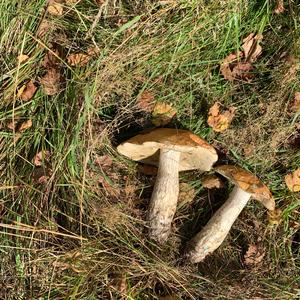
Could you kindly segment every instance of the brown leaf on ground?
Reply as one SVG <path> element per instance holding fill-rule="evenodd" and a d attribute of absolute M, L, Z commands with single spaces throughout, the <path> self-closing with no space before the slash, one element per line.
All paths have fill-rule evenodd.
<path fill-rule="evenodd" d="M 18 129 L 18 132 L 22 133 L 23 132 L 32 127 L 32 122 L 29 118 L 29 120 L 27 120 L 21 123 Z"/>
<path fill-rule="evenodd" d="M 23 101 L 27 101 L 31 100 L 37 90 L 37 85 L 36 87 L 31 79 L 29 82 L 28 81 L 20 96 L 20 99 Z"/>
<path fill-rule="evenodd" d="M 254 267 L 261 263 L 262 262 L 265 255 L 265 251 L 262 249 L 260 249 L 257 245 L 251 244 L 253 245 L 249 245 L 248 249 L 244 256 L 244 261 L 246 266 L 247 265 L 249 267 Z"/>
<path fill-rule="evenodd" d="M 113 161 L 111 157 L 107 155 L 102 155 L 104 156 L 96 156 L 95 161 L 95 163 L 99 166 L 104 170 L 105 170 L 109 169 L 112 165 Z"/>
<path fill-rule="evenodd" d="M 60 63 L 60 58 L 59 60 L 60 55 L 59 54 L 59 50 L 56 48 L 54 48 L 47 52 L 47 53 L 44 58 L 42 62 L 42 66 L 45 68 L 50 68 L 59 67 Z"/>
<path fill-rule="evenodd" d="M 218 188 L 217 189 L 224 187 L 224 183 L 223 182 L 218 176 L 214 175 L 206 175 L 208 176 L 204 176 L 201 180 L 202 186 L 208 189 Z"/>
<path fill-rule="evenodd" d="M 253 78 L 254 76 L 254 72 L 253 74 L 254 67 L 250 64 L 252 63 L 244 62 L 239 62 L 233 67 L 232 71 L 232 75 L 234 79 L 238 79 L 249 80 Z"/>
<path fill-rule="evenodd" d="M 63 14 L 63 7 L 61 3 L 58 2 L 60 1 L 50 0 L 47 8 L 47 12 L 51 15 L 56 16 L 62 16 Z"/>
<path fill-rule="evenodd" d="M 61 79 L 61 75 L 59 69 L 53 68 L 49 68 L 51 69 L 48 69 L 45 75 L 41 78 L 40 82 L 42 86 L 43 90 L 46 95 L 50 95 L 50 96 L 54 95 L 60 91 Z"/>
<path fill-rule="evenodd" d="M 262 35 L 255 35 L 254 33 L 250 33 L 244 40 L 243 38 L 243 43 L 242 47 L 244 51 L 244 55 L 247 62 L 254 62 L 260 56 L 262 52 L 262 48 L 259 44 L 263 37 Z"/>
<path fill-rule="evenodd" d="M 268 223 L 270 226 L 279 225 L 282 220 L 282 213 L 281 209 L 278 208 L 273 210 L 268 210 L 267 214 L 268 216 Z"/>
<path fill-rule="evenodd" d="M 231 53 L 222 61 L 220 67 L 220 71 L 223 76 L 226 80 L 233 81 L 235 78 L 233 72 L 233 64 L 236 64 L 238 57 L 235 53 Z M 238 55 L 242 55 L 241 51 Z"/>
<path fill-rule="evenodd" d="M 208 125 L 212 127 L 214 131 L 218 132 L 222 132 L 226 130 L 229 126 L 234 117 L 236 108 L 231 107 L 226 111 L 222 113 L 220 113 L 220 104 L 221 103 L 217 102 L 210 108 L 209 112 L 208 119 L 207 121 Z"/>
<path fill-rule="evenodd" d="M 44 150 L 39 152 L 34 156 L 33 160 L 33 164 L 38 167 L 43 165 L 44 162 L 49 160 L 50 156 L 50 152 L 48 150 Z"/>
<path fill-rule="evenodd" d="M 19 60 L 17 61 L 21 64 L 25 62 L 29 59 L 29 56 L 24 54 L 20 54 L 17 59 Z"/>
<path fill-rule="evenodd" d="M 299 192 L 300 190 L 300 166 L 299 168 L 295 170 L 296 171 L 290 173 L 285 176 L 285 182 L 288 188 L 291 192 Z"/>
<path fill-rule="evenodd" d="M 277 0 L 276 6 L 274 10 L 274 13 L 277 14 L 283 13 L 285 9 L 284 8 L 284 0 Z"/>
<path fill-rule="evenodd" d="M 145 90 L 138 96 L 137 103 L 138 107 L 142 110 L 146 112 L 150 112 L 153 110 L 154 106 L 154 98 L 155 98 L 154 94 L 150 91 Z"/>
<path fill-rule="evenodd" d="M 110 286 L 113 290 L 117 291 L 122 296 L 127 298 L 127 290 L 128 288 L 125 274 L 120 274 L 117 276 L 111 281 Z"/>
<path fill-rule="evenodd" d="M 100 49 L 96 46 L 92 46 L 87 49 L 87 54 L 92 57 L 98 55 L 100 53 Z"/>
<path fill-rule="evenodd" d="M 138 165 L 137 170 L 141 173 L 148 176 L 153 176 L 157 175 L 158 168 L 154 166 L 143 164 L 142 165 Z"/>
<path fill-rule="evenodd" d="M 72 66 L 77 66 L 81 67 L 86 65 L 90 60 L 91 58 L 92 57 L 88 55 L 83 53 L 74 53 L 76 54 L 72 54 L 67 57 L 67 62 Z"/>
<path fill-rule="evenodd" d="M 300 108 L 300 92 L 295 92 L 294 99 L 292 105 L 290 109 L 291 112 L 295 112 L 299 110 Z"/>
<path fill-rule="evenodd" d="M 163 126 L 169 123 L 176 114 L 176 112 L 172 106 L 166 103 L 158 102 L 155 106 L 152 113 L 152 123 L 156 126 Z"/>
<path fill-rule="evenodd" d="M 48 21 L 45 19 L 43 19 L 39 26 L 37 30 L 37 37 L 41 39 L 42 38 L 53 29 L 55 28 L 54 24 L 49 21 Z"/>
<path fill-rule="evenodd" d="M 179 191 L 178 202 L 181 206 L 192 202 L 196 196 L 197 193 L 195 189 L 190 185 L 186 183 L 180 183 L 179 186 Z"/>

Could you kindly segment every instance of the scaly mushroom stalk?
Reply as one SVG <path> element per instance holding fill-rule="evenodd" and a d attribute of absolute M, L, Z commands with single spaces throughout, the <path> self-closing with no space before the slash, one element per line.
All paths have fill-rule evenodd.
<path fill-rule="evenodd" d="M 233 224 L 243 209 L 251 198 L 251 194 L 243 190 L 237 186 L 235 186 L 228 199 L 218 210 L 206 225 L 191 241 L 189 245 L 189 249 L 187 255 L 190 262 L 195 263 L 202 261 L 207 255 L 217 249 L 222 243 L 226 237 L 230 230 Z"/>
<path fill-rule="evenodd" d="M 170 230 L 172 221 L 176 210 L 179 191 L 179 162 L 181 153 L 177 151 L 165 149 L 161 149 L 159 161 L 157 178 L 154 187 L 150 202 L 149 213 L 150 237 L 162 244 L 168 237 L 170 232 Z"/>

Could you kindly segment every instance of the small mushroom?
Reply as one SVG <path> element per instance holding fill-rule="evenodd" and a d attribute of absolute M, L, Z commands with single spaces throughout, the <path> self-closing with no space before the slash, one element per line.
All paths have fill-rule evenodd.
<path fill-rule="evenodd" d="M 239 167 L 230 165 L 222 165 L 215 168 L 216 171 L 234 183 L 235 186 L 228 199 L 217 211 L 202 230 L 192 239 L 188 245 L 187 252 L 187 258 L 190 262 L 195 263 L 202 261 L 207 255 L 211 253 L 219 247 L 226 237 L 234 222 L 237 218 L 250 199 L 251 197 L 259 201 L 269 210 L 275 210 L 275 202 L 271 193 L 267 186 L 262 183 L 255 175 Z"/>
<path fill-rule="evenodd" d="M 210 170 L 214 162 L 216 162 L 218 157 L 215 149 L 202 139 L 189 131 L 165 128 L 158 128 L 146 133 L 140 134 L 124 142 L 117 147 L 118 152 L 130 158 L 130 159 L 152 165 L 158 166 L 158 172 L 151 199 L 148 218 L 150 227 L 150 237 L 162 244 L 167 239 L 170 232 L 171 225 L 176 209 L 178 199 L 179 187 L 179 171 L 198 169 L 203 172 Z"/>

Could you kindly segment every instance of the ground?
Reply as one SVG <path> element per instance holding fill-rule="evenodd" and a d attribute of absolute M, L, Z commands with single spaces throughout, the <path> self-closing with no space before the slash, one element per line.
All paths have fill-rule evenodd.
<path fill-rule="evenodd" d="M 290 192 L 284 181 L 285 175 L 300 166 L 299 136 L 299 111 L 291 112 L 295 93 L 300 90 L 298 73 L 300 61 L 299 3 L 292 0 L 284 1 L 284 11 L 276 10 L 276 1 L 237 1 L 177 0 L 158 1 L 124 0 L 32 1 L 2 0 L 0 4 L 1 133 L 0 268 L 0 299 L 168 299 L 224 299 L 299 299 L 300 295 L 300 234 L 299 193 Z M 141 100 L 166 103 L 172 106 L 177 113 L 165 127 L 187 129 L 204 138 L 217 149 L 219 156 L 217 164 L 230 163 L 239 165 L 254 173 L 269 186 L 282 213 L 273 225 L 261 204 L 253 200 L 244 209 L 221 247 L 199 264 L 189 265 L 182 258 L 189 239 L 199 231 L 225 200 L 232 187 L 224 178 L 224 188 L 208 190 L 202 186 L 202 175 L 198 170 L 180 174 L 181 189 L 180 200 L 168 242 L 161 247 L 147 237 L 147 211 L 156 172 L 146 175 L 143 167 L 117 153 L 116 147 L 119 143 L 145 129 L 153 128 L 151 107 L 141 105 Z M 220 70 L 220 64 L 230 54 L 242 50 L 243 39 L 251 34 L 262 35 L 262 53 L 254 63 L 250 78 L 241 76 L 232 81 L 226 80 Z M 220 102 L 223 110 L 235 107 L 235 115 L 228 129 L 218 134 L 207 124 L 208 110 L 216 102 Z M 20 54 L 29 56 L 21 60 Z"/>

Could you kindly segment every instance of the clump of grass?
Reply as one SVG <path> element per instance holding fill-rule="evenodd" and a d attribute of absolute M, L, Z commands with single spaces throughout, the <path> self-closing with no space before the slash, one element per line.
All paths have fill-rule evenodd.
<path fill-rule="evenodd" d="M 299 202 L 296 194 L 291 194 L 284 185 L 283 175 L 300 164 L 299 152 L 289 142 L 289 136 L 300 134 L 295 126 L 299 116 L 291 116 L 288 110 L 294 92 L 300 88 L 297 73 L 299 37 L 297 15 L 299 7 L 292 3 L 287 12 L 277 16 L 273 14 L 269 2 L 225 1 L 107 1 L 100 7 L 92 1 L 82 0 L 71 6 L 65 5 L 65 14 L 60 17 L 49 16 L 45 11 L 45 1 L 24 2 L 3 0 L 0 5 L 1 38 L 0 45 L 2 50 L 0 64 L 3 71 L 1 96 L 4 100 L 1 104 L 1 171 L 1 273 L 2 283 L 0 297 L 10 299 L 18 298 L 63 299 L 106 299 L 120 296 L 113 286 L 116 274 L 126 274 L 127 299 L 156 299 L 161 295 L 175 293 L 184 299 L 211 298 L 220 299 L 266 297 L 286 299 L 299 297 L 299 257 L 298 244 Z M 181 264 L 182 251 L 188 238 L 197 232 L 226 198 L 223 190 L 208 193 L 202 188 L 199 173 L 184 174 L 182 178 L 198 191 L 194 202 L 183 205 L 176 216 L 173 235 L 165 246 L 160 247 L 147 240 L 145 218 L 153 180 L 138 173 L 135 164 L 119 156 L 114 149 L 117 143 L 143 128 L 151 127 L 149 115 L 137 107 L 137 97 L 141 90 L 155 91 L 155 100 L 170 103 L 178 110 L 173 126 L 189 129 L 208 139 L 221 151 L 226 153 L 221 161 L 237 163 L 257 173 L 272 188 L 278 205 L 283 211 L 283 223 L 272 229 L 267 228 L 266 215 L 259 205 L 252 203 L 240 217 L 226 241 L 212 256 L 198 266 L 186 266 Z M 239 49 L 243 38 L 253 31 L 264 34 L 262 58 L 257 62 L 255 78 L 252 82 L 227 83 L 219 73 L 219 62 L 230 53 Z M 26 80 L 31 79 L 38 84 L 43 72 L 40 62 L 54 43 L 62 49 L 63 89 L 55 96 L 46 96 L 40 88 L 31 101 L 21 102 L 17 97 L 17 90 Z M 206 124 L 207 109 L 216 101 L 237 108 L 237 115 L 230 129 L 223 134 L 215 135 Z M 249 269 L 242 261 L 248 245 L 260 243 L 265 249 L 264 263 L 258 268 Z M 86 51 L 91 46 L 96 46 L 99 52 L 85 67 L 69 67 L 66 60 L 68 54 Z M 15 132 L 7 129 L 7 123 L 17 118 L 23 120 L 31 119 L 34 125 L 15 142 Z M 51 152 L 50 166 L 38 168 L 32 162 L 34 155 L 43 149 Z M 48 33 L 42 38 L 37 36 L 38 25 L 46 19 L 50 25 Z M 109 168 L 97 164 L 96 158 L 105 155 L 114 161 Z M 31 57 L 24 65 L 17 62 L 17 57 L 21 52 Z M 49 177 L 46 183 L 41 184 L 35 179 L 46 172 Z M 250 143 L 254 150 L 250 155 L 246 155 L 245 148 Z M 293 55 L 296 65 L 287 61 Z"/>

